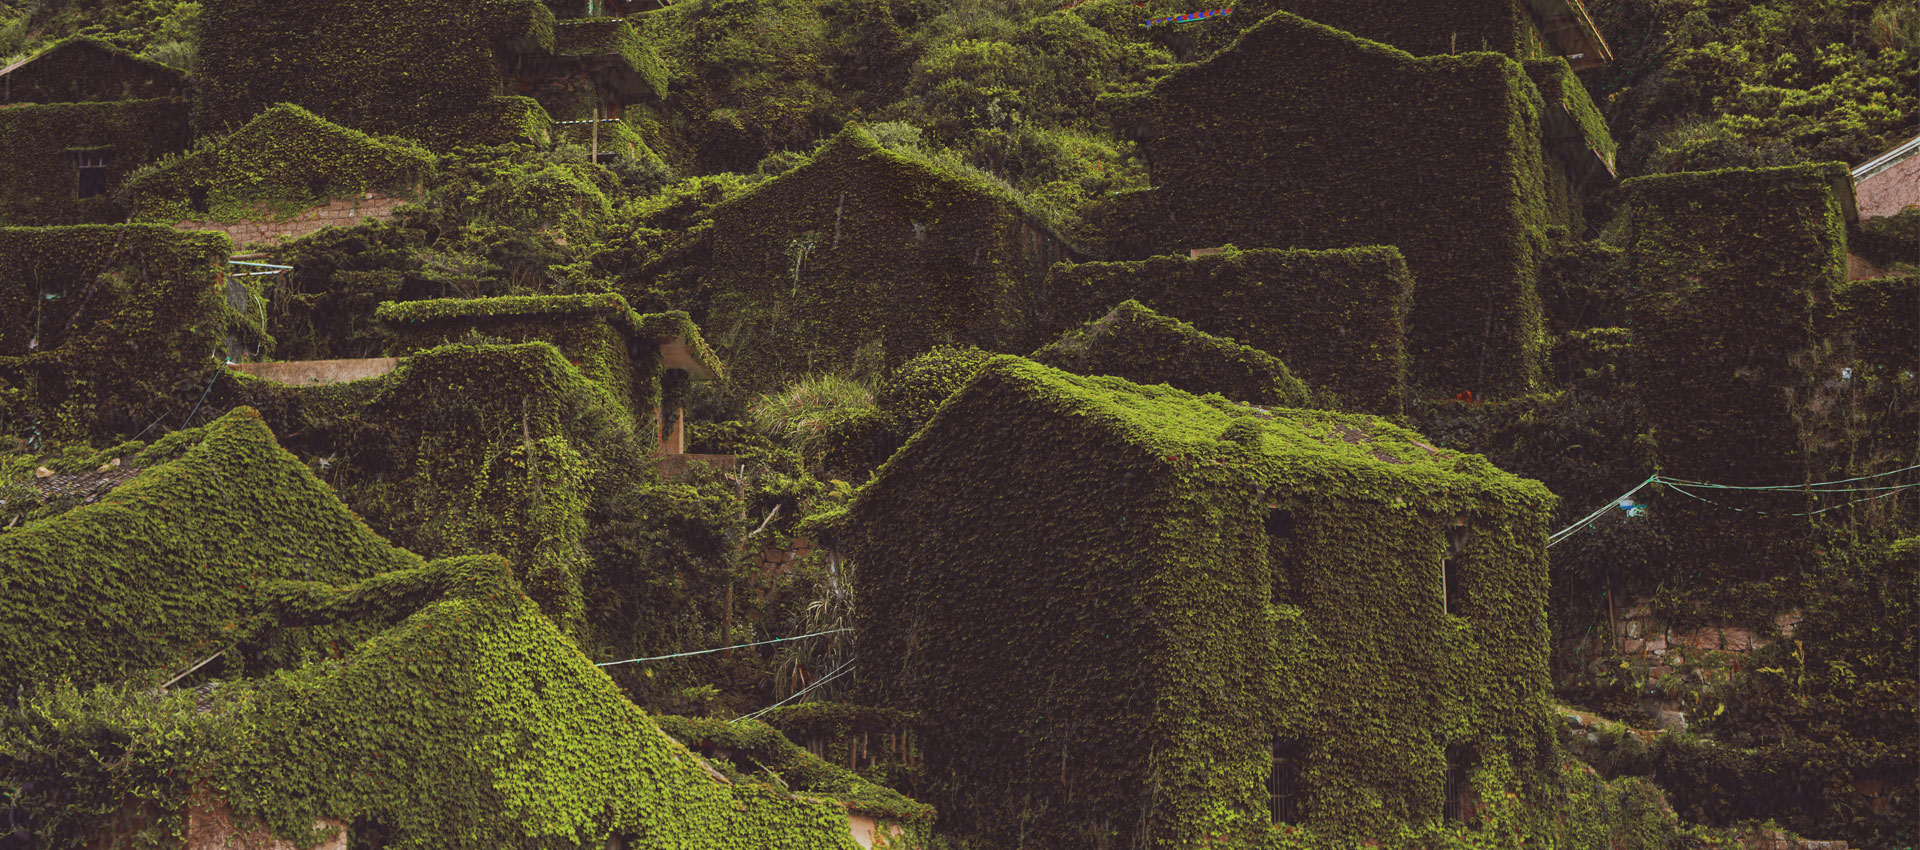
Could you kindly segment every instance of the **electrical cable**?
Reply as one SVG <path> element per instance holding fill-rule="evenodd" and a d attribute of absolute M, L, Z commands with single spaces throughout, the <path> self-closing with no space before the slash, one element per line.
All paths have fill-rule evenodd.
<path fill-rule="evenodd" d="M 598 667 L 613 666 L 623 664 L 654 661 L 707 654 L 735 649 L 754 647 L 853 631 L 851 628 L 838 629 L 796 636 L 784 637 L 744 644 L 692 651 L 674 653 L 665 655 L 598 663 Z"/>
<path fill-rule="evenodd" d="M 857 657 L 851 658 L 833 671 L 827 674 L 805 688 L 767 707 L 748 715 L 733 719 L 728 723 L 735 723 L 744 720 L 753 719 L 802 696 L 840 676 L 852 666 L 857 659 Z"/>

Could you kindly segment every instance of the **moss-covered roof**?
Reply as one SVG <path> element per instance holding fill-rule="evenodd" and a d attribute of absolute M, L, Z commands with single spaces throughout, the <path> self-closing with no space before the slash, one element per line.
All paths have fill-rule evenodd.
<path fill-rule="evenodd" d="M 1144 384 L 1165 384 L 1194 393 L 1218 393 L 1233 400 L 1255 404 L 1300 407 L 1308 405 L 1308 390 L 1277 357 L 1229 339 L 1208 334 L 1187 323 L 1155 312 L 1134 300 L 1126 300 L 1103 317 L 1071 330 L 1030 357 L 1036 362 L 1084 375 L 1111 375 Z"/>
<path fill-rule="evenodd" d="M 179 94 L 185 89 L 186 75 L 181 69 L 143 58 L 103 40 L 87 36 L 76 36 L 60 42 L 0 70 L 0 103 L 48 103 L 144 99 Z"/>
<path fill-rule="evenodd" d="M 619 94 L 631 100 L 640 100 L 643 94 L 650 94 L 654 99 L 664 100 L 667 94 L 668 75 L 659 57 L 631 23 L 618 17 L 557 21 L 554 26 L 556 56 L 586 60 L 601 60 L 609 74 L 604 78 Z"/>
<path fill-rule="evenodd" d="M 1479 456 L 1437 448 L 1416 433 L 1372 415 L 1265 407 L 1233 402 L 1216 395 L 1199 396 L 1167 386 L 1143 386 L 1117 377 L 1076 375 L 1013 356 L 995 357 L 886 467 L 891 468 L 915 450 L 945 451 L 929 444 L 926 435 L 936 431 L 962 395 L 990 392 L 1001 408 L 1015 404 L 1046 412 L 1062 429 L 1096 429 L 1143 450 L 1172 466 L 1215 462 L 1231 442 L 1252 450 L 1264 461 L 1256 476 L 1335 476 L 1360 485 L 1342 489 L 1381 502 L 1417 498 L 1420 493 L 1452 497 L 1493 489 L 1519 489 L 1534 499 L 1553 500 L 1543 485 L 1504 472 Z"/>
<path fill-rule="evenodd" d="M 399 137 L 376 137 L 332 123 L 299 106 L 282 103 L 265 110 L 236 132 L 135 174 L 128 181 L 137 219 L 171 221 L 192 218 L 219 220 L 262 216 L 256 206 L 305 207 L 364 191 L 408 192 L 427 177 L 435 162 L 434 155 L 414 142 Z"/>
<path fill-rule="evenodd" d="M 471 323 L 494 320 L 538 318 L 587 318 L 604 321 L 631 339 L 663 342 L 684 341 L 693 363 L 711 373 L 698 376 L 709 380 L 724 375 L 724 364 L 710 348 L 687 313 L 680 311 L 645 314 L 635 313 L 622 296 L 611 293 L 575 295 L 505 296 L 469 299 L 455 298 L 383 303 L 376 308 L 375 319 L 393 325 L 437 323 Z"/>
<path fill-rule="evenodd" d="M 0 600 L 0 681 L 38 685 L 64 678 L 79 683 L 113 680 L 159 667 L 170 667 L 228 646 L 253 607 L 254 582 L 285 577 L 345 582 L 385 570 L 418 565 L 419 558 L 380 539 L 295 457 L 283 450 L 254 410 L 242 408 L 183 438 L 201 438 L 181 459 L 145 470 L 98 501 L 0 535 Z"/>

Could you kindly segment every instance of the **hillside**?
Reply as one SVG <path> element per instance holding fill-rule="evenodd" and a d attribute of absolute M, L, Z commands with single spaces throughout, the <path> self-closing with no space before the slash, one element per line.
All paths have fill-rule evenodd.
<path fill-rule="evenodd" d="M 1479 848 L 1895 850 L 1920 837 L 1920 159 L 1920 9 L 1910 0 L 1263 0 L 1226 9 L 1162 0 L 0 0 L 0 672 L 0 850 L 85 846 L 411 848 Z"/>

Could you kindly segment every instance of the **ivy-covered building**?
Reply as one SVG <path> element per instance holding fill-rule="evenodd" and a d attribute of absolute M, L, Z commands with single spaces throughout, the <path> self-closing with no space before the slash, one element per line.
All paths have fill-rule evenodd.
<path fill-rule="evenodd" d="M 1548 226 L 1580 227 L 1584 196 L 1597 181 L 1610 180 L 1611 143 L 1600 116 L 1562 58 L 1535 59 L 1502 43 L 1496 51 L 1419 57 L 1294 14 L 1279 12 L 1244 32 L 1232 47 L 1199 64 L 1180 67 L 1144 90 L 1117 97 L 1122 129 L 1142 143 L 1153 188 L 1116 198 L 1121 253 L 1136 258 L 1215 247 L 1328 249 L 1372 245 L 1393 245 L 1405 256 L 1415 282 L 1408 343 L 1414 384 L 1428 395 L 1502 395 L 1530 391 L 1540 381 L 1545 341 L 1536 282 Z"/>
<path fill-rule="evenodd" d="M 405 3 L 335 0 L 290 4 L 261 0 L 213 0 L 202 13 L 194 117 L 195 132 L 209 136 L 236 130 L 257 114 L 278 103 L 293 103 L 335 123 L 368 133 L 404 135 L 438 149 L 467 145 L 548 140 L 551 119 L 533 98 L 511 94 L 503 71 L 520 54 L 552 54 L 557 47 L 554 11 L 539 0 L 431 0 Z"/>
<path fill-rule="evenodd" d="M 222 294 L 231 241 L 223 234 L 181 231 L 158 224 L 0 227 L 0 428 L 57 439 L 81 439 L 95 435 L 136 432 L 166 406 L 182 382 L 206 386 L 224 335 L 257 332 L 253 317 L 235 310 Z"/>
<path fill-rule="evenodd" d="M 186 147 L 190 139 L 184 72 L 134 55 L 97 39 L 78 37 L 60 43 L 0 70 L 0 149 L 7 153 L 7 167 L 0 171 L 0 225 L 57 225 L 124 221 L 124 212 L 109 193 L 139 165 Z"/>
<path fill-rule="evenodd" d="M 739 373 L 753 388 L 770 388 L 799 375 L 847 363 L 863 348 L 881 350 L 887 362 L 897 363 L 942 343 L 1024 350 L 1033 290 L 1052 263 L 1081 257 L 1006 193 L 985 182 L 884 148 L 864 129 L 849 128 L 832 139 L 806 163 L 713 208 L 709 256 L 698 281 L 706 312 L 692 311 Z"/>
<path fill-rule="evenodd" d="M 1555 498 L 1545 489 L 1371 416 L 1255 407 L 1112 378 L 1075 376 L 1013 357 L 996 358 L 890 461 L 851 507 L 847 534 L 861 573 L 860 662 L 868 702 L 918 712 L 927 773 L 919 796 L 939 809 L 943 832 L 1026 846 L 1255 847 L 1276 829 L 1306 830 L 1336 843 L 1403 834 L 1410 827 L 1464 817 L 1479 801 L 1467 787 L 1509 789 L 1551 760 L 1546 633 L 1546 523 Z"/>
<path fill-rule="evenodd" d="M 481 340 L 550 343 L 589 380 L 605 388 L 637 421 L 649 419 L 663 453 L 680 454 L 684 447 L 684 396 L 690 382 L 718 380 L 725 369 L 685 312 L 637 315 L 618 294 L 565 296 L 509 296 L 474 299 L 444 299 L 382 303 L 375 315 L 395 333 L 397 356 L 446 344 Z"/>

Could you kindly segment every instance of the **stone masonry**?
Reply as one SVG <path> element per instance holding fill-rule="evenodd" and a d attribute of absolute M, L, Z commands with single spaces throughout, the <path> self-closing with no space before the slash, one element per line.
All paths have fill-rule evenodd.
<path fill-rule="evenodd" d="M 271 244 L 307 235 L 329 226 L 351 226 L 366 219 L 387 220 L 399 206 L 412 202 L 409 198 L 389 196 L 370 192 L 355 197 L 335 200 L 303 211 L 284 221 L 275 221 L 266 217 L 266 211 L 261 209 L 262 218 L 258 220 L 243 220 L 235 222 L 180 221 L 174 227 L 186 230 L 212 230 L 227 233 L 236 246 Z"/>

